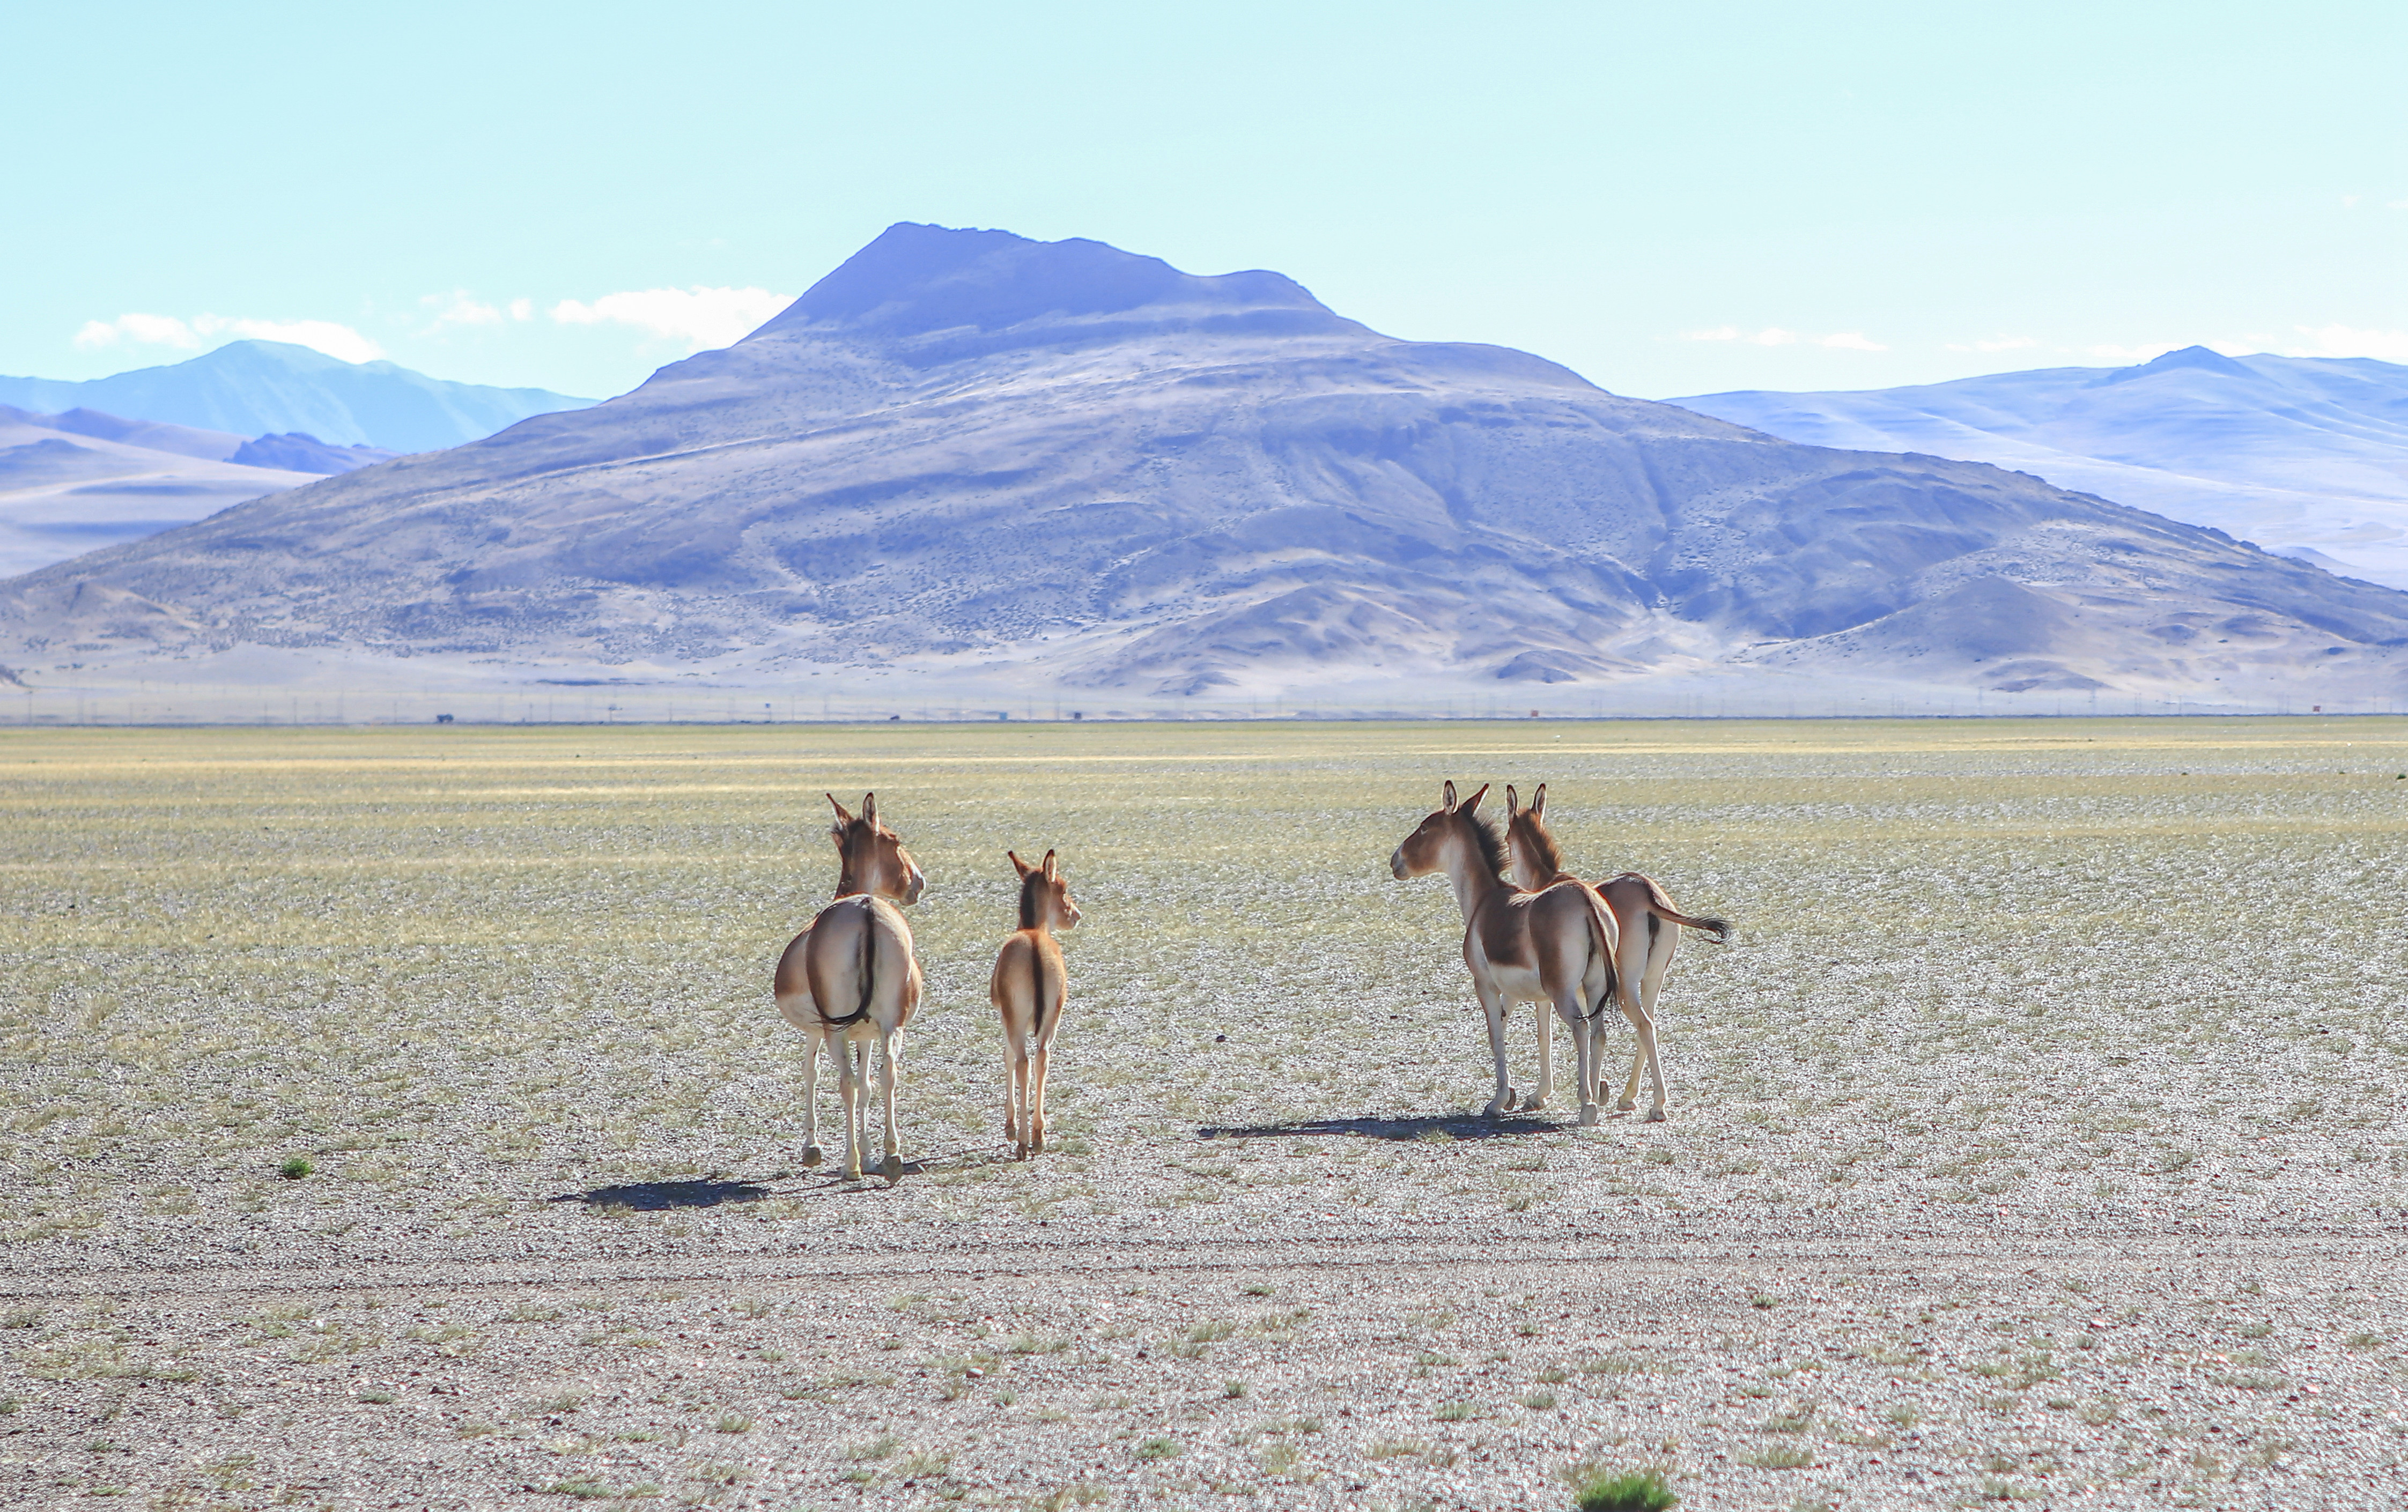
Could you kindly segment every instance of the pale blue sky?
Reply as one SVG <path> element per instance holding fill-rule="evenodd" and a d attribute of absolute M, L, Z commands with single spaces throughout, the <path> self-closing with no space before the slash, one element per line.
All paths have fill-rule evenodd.
<path fill-rule="evenodd" d="M 607 394 L 808 284 L 897 219 L 1100 238 L 1203 274 L 1269 266 L 1299 278 L 1334 308 L 1400 337 L 1498 341 L 1563 361 L 1613 391 L 1653 396 L 1744 387 L 1873 387 L 2018 367 L 2133 361 L 2186 344 L 2408 359 L 2408 6 L 2364 4 L 1417 4 L 619 5 L 18 5 L 7 16 L 0 120 L 11 147 L 0 200 L 0 373 L 78 378 L 178 358 L 243 334 L 300 334 L 348 357 L 372 350 L 439 377 Z"/>

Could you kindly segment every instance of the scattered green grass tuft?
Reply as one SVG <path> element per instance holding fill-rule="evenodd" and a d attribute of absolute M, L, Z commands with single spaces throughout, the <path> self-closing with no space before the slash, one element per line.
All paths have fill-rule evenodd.
<path fill-rule="evenodd" d="M 1679 1498 L 1669 1484 L 1663 1470 L 1655 1467 L 1610 1471 L 1583 1465 L 1567 1474 L 1573 1486 L 1575 1512 L 1662 1512 L 1677 1505 Z"/>

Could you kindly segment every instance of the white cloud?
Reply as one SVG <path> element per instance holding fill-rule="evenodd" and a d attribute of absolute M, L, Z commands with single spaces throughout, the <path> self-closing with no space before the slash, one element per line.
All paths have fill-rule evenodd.
<path fill-rule="evenodd" d="M 201 343 L 187 322 L 172 317 L 129 312 L 111 321 L 88 321 L 72 338 L 79 347 L 90 348 L 113 345 L 122 339 L 139 344 L 194 349 Z"/>
<path fill-rule="evenodd" d="M 448 295 L 433 294 L 421 297 L 420 304 L 433 312 L 434 329 L 447 324 L 484 325 L 499 323 L 504 318 L 502 310 L 492 305 L 476 301 L 466 290 L 456 290 Z"/>
<path fill-rule="evenodd" d="M 2408 364 L 2408 333 L 2353 328 L 2334 322 L 2317 328 L 2295 327 L 2306 342 L 2286 344 L 2286 355 L 2312 357 L 2368 357 L 2394 363 Z"/>
<path fill-rule="evenodd" d="M 712 288 L 697 286 L 690 289 L 663 289 L 609 293 L 590 304 L 566 299 L 551 308 L 552 321 L 580 324 L 620 323 L 685 342 L 690 350 L 731 345 L 783 309 L 795 297 L 757 288 Z"/>
<path fill-rule="evenodd" d="M 228 318 L 204 314 L 194 320 L 194 329 L 206 335 L 228 332 L 239 337 L 286 343 L 307 347 L 345 362 L 365 363 L 383 357 L 383 350 L 376 342 L 350 327 L 336 322 L 309 320 L 283 321 L 244 318 Z"/>
<path fill-rule="evenodd" d="M 510 318 L 515 321 L 525 321 L 533 318 L 534 308 L 531 300 L 524 298 L 511 300 L 508 307 Z"/>
<path fill-rule="evenodd" d="M 301 345 L 347 362 L 369 362 L 384 355 L 378 344 L 348 326 L 322 321 L 282 321 L 201 314 L 188 322 L 178 318 L 130 312 L 110 321 L 88 321 L 75 335 L 76 345 L 88 348 L 113 345 L 122 340 L 136 344 L 194 349 L 204 346 L 203 337 L 223 335 Z"/>
<path fill-rule="evenodd" d="M 1989 353 L 2035 348 L 2042 344 L 2034 337 L 2016 336 L 1979 340 L 1969 343 L 1949 343 L 1946 349 L 1954 351 Z"/>
<path fill-rule="evenodd" d="M 1807 335 L 1771 326 L 1756 332 L 1743 332 L 1734 326 L 1726 325 L 1709 330 L 1682 333 L 1682 339 L 1699 341 L 1734 341 L 1770 347 L 1804 343 L 1829 349 L 1877 351 L 1888 350 L 1885 346 L 1872 341 L 1860 333 L 1850 332 L 1818 335 Z"/>

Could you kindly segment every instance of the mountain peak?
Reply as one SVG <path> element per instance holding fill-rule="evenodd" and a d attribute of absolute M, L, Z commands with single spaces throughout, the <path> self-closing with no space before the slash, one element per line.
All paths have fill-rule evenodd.
<path fill-rule="evenodd" d="M 363 445 L 395 453 L 439 449 L 480 438 L 533 415 L 582 407 L 592 401 L 533 389 L 503 389 L 432 378 L 385 361 L 356 364 L 298 344 L 242 338 L 171 364 L 140 368 L 84 382 L 0 377 L 0 403 L 36 411 L 102 411 L 121 426 L 133 420 L 231 434 L 228 450 L 244 436 L 300 432 L 341 447 Z"/>
<path fill-rule="evenodd" d="M 1147 310 L 1150 323 L 1219 323 L 1234 317 L 1271 322 L 1283 332 L 1359 330 L 1324 307 L 1298 283 L 1276 272 L 1254 270 L 1207 278 L 1187 274 L 1156 258 L 1134 254 L 1086 237 L 1043 243 L 1007 232 L 897 222 L 814 285 L 754 335 L 816 327 L 874 337 L 907 338 L 966 329 L 987 333 L 1045 321 L 1081 325 Z"/>
<path fill-rule="evenodd" d="M 2102 381 L 2108 384 L 2121 383 L 2179 369 L 2198 369 L 2254 379 L 2258 375 L 2244 364 L 2200 344 L 2163 353 L 2148 363 L 2113 371 Z"/>

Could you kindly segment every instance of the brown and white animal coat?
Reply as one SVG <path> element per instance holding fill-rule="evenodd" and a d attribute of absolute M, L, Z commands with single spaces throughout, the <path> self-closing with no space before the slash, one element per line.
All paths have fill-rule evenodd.
<path fill-rule="evenodd" d="M 1000 1015 L 1007 1051 L 1005 1137 L 1014 1143 L 1016 1160 L 1043 1151 L 1045 1094 L 1052 1042 L 1060 1026 L 1068 997 L 1064 955 L 1052 931 L 1074 927 L 1082 917 L 1060 873 L 1055 852 L 1050 849 L 1034 867 L 1008 850 L 1007 855 L 1021 878 L 1018 930 L 1002 945 L 990 977 L 990 999 Z"/>
<path fill-rule="evenodd" d="M 1476 812 L 1487 787 L 1459 804 L 1452 780 L 1444 785 L 1441 808 L 1427 815 L 1391 856 L 1392 875 L 1400 879 L 1438 873 L 1447 875 L 1465 921 L 1464 956 L 1487 1022 L 1495 1073 L 1495 1091 L 1484 1111 L 1491 1119 L 1513 1108 L 1513 1096 L 1505 1067 L 1504 1022 L 1513 1003 L 1547 1001 L 1572 1032 L 1579 1065 L 1582 1123 L 1598 1121 L 1593 1020 L 1615 989 L 1615 924 L 1595 892 L 1575 882 L 1529 892 L 1516 891 L 1502 876 L 1508 860 L 1503 840 Z"/>
<path fill-rule="evenodd" d="M 1656 1044 L 1656 1011 L 1660 990 L 1677 948 L 1681 926 L 1709 932 L 1719 944 L 1728 939 L 1729 924 L 1718 918 L 1686 916 L 1676 909 L 1663 889 L 1649 877 L 1626 872 L 1593 887 L 1617 925 L 1617 973 L 1620 1005 L 1638 1039 L 1627 1080 L 1615 1105 L 1626 1112 L 1634 1108 L 1642 1068 L 1651 1078 L 1655 1100 L 1647 1118 L 1656 1120 L 1665 1116 L 1667 1093 Z M 1508 786 L 1508 844 L 1516 878 L 1526 889 L 1547 888 L 1579 880 L 1563 866 L 1558 846 L 1545 823 L 1546 785 L 1541 783 L 1526 808 L 1518 804 L 1513 788 Z M 1606 1087 L 1596 1089 L 1598 1101 L 1605 1100 Z"/>
<path fill-rule="evenodd" d="M 924 982 L 910 931 L 897 906 L 917 902 L 926 880 L 894 832 L 882 824 L 874 793 L 865 795 L 857 818 L 828 794 L 837 817 L 831 831 L 841 859 L 836 897 L 783 951 L 773 977 L 773 996 L 781 1014 L 807 1036 L 805 1165 L 816 1165 L 823 1157 L 816 1139 L 816 1086 L 819 1048 L 824 1043 L 836 1068 L 847 1121 L 847 1177 L 861 1177 L 864 1120 L 859 1103 L 867 1084 L 870 1046 L 878 1045 L 884 1119 L 884 1157 L 881 1171 L 892 1181 L 903 1173 L 894 1109 L 901 1034 L 920 1004 Z"/>

